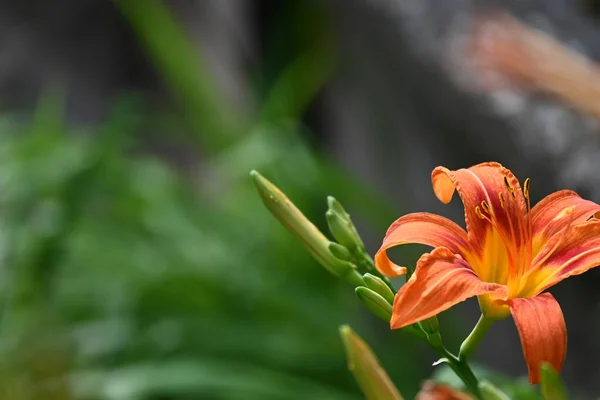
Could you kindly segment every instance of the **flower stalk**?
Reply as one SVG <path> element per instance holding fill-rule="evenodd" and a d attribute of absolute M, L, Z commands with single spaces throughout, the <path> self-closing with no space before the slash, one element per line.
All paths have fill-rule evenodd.
<path fill-rule="evenodd" d="M 459 359 L 463 360 L 471 355 L 476 349 L 494 322 L 494 320 L 485 316 L 482 314 L 476 325 L 473 329 L 469 336 L 465 339 L 461 345 L 459 353 Z"/>

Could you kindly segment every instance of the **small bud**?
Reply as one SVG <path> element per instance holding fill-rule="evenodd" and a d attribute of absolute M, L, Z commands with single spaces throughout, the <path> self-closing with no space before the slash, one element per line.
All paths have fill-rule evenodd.
<path fill-rule="evenodd" d="M 335 198 L 328 196 L 328 206 L 329 208 L 326 214 L 327 221 L 331 232 L 335 239 L 351 251 L 358 250 L 364 251 L 364 244 L 352 222 L 349 215 Z"/>
<path fill-rule="evenodd" d="M 343 261 L 350 261 L 352 257 L 352 256 L 347 248 L 338 243 L 332 242 L 330 242 L 328 247 L 331 253 L 337 258 Z"/>
<path fill-rule="evenodd" d="M 370 347 L 348 326 L 346 325 L 340 327 L 340 333 L 345 349 L 349 369 L 353 374 L 364 395 L 367 400 L 402 400 L 402 397 L 381 365 Z"/>
<path fill-rule="evenodd" d="M 391 304 L 393 304 L 395 295 L 388 285 L 380 278 L 376 276 L 369 273 L 363 274 L 363 278 L 368 288 L 374 291 L 383 297 L 387 301 Z"/>
<path fill-rule="evenodd" d="M 346 261 L 342 261 L 333 255 L 329 248 L 330 241 L 317 229 L 287 197 L 284 193 L 279 190 L 276 186 L 266 179 L 256 171 L 251 171 L 250 174 L 266 207 L 304 246 L 310 253 L 317 262 L 334 275 L 345 279 L 357 286 L 363 284 L 362 278 L 355 269 L 354 265 Z"/>
<path fill-rule="evenodd" d="M 368 310 L 377 316 L 388 322 L 390 321 L 392 314 L 392 307 L 388 301 L 383 298 L 383 297 L 372 290 L 366 287 L 359 286 L 355 289 L 355 293 Z"/>
<path fill-rule="evenodd" d="M 511 400 L 508 396 L 498 388 L 492 384 L 488 381 L 482 380 L 478 386 L 481 394 L 482 400 Z"/>
<path fill-rule="evenodd" d="M 547 400 L 566 400 L 568 397 L 565 387 L 557 371 L 548 363 L 543 363 L 540 369 L 540 382 L 542 397 Z"/>

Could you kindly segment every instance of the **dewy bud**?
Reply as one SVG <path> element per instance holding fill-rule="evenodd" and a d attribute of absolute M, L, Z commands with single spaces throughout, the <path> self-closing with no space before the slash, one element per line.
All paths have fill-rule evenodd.
<path fill-rule="evenodd" d="M 328 196 L 328 210 L 326 216 L 329 227 L 332 234 L 337 241 L 351 251 L 356 249 L 364 251 L 364 244 L 352 222 L 349 215 L 335 198 Z"/>
<path fill-rule="evenodd" d="M 557 371 L 548 363 L 543 363 L 540 369 L 540 382 L 542 397 L 546 400 L 567 400 L 568 396 L 564 385 Z"/>
<path fill-rule="evenodd" d="M 340 333 L 345 349 L 349 370 L 352 372 L 364 395 L 367 400 L 402 400 L 402 397 L 381 365 L 371 349 L 349 326 L 345 325 L 340 327 Z"/>
<path fill-rule="evenodd" d="M 380 278 L 376 276 L 369 273 L 363 274 L 363 278 L 368 288 L 374 291 L 382 296 L 386 300 L 391 304 L 393 304 L 395 295 L 386 283 Z"/>
<path fill-rule="evenodd" d="M 364 284 L 360 275 L 356 271 L 351 263 L 339 259 L 333 255 L 329 248 L 330 241 L 317 229 L 287 197 L 283 192 L 256 171 L 251 171 L 250 174 L 265 205 L 269 210 L 290 232 L 296 236 L 315 259 L 325 268 L 335 276 L 344 278 L 356 286 Z"/>
<path fill-rule="evenodd" d="M 390 321 L 392 314 L 392 305 L 380 295 L 372 290 L 366 287 L 356 287 L 355 292 L 358 297 L 365 306 L 370 311 L 377 316 L 388 322 Z"/>

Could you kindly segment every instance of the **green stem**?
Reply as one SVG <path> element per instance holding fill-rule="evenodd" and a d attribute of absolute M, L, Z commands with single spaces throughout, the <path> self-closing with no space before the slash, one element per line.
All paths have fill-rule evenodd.
<path fill-rule="evenodd" d="M 341 277 L 344 279 L 348 282 L 355 287 L 366 286 L 366 285 L 361 274 L 359 273 L 354 269 L 350 269 Z"/>
<path fill-rule="evenodd" d="M 463 382 L 468 390 L 478 398 L 481 398 L 481 394 L 479 390 L 479 382 L 470 367 L 464 359 L 460 359 L 450 352 L 442 345 L 434 347 L 434 348 L 439 355 L 444 358 L 450 367 Z"/>
<path fill-rule="evenodd" d="M 494 320 L 486 317 L 482 314 L 476 325 L 468 336 L 461 345 L 458 358 L 463 361 L 469 356 L 473 353 L 488 331 L 492 324 L 493 324 Z"/>

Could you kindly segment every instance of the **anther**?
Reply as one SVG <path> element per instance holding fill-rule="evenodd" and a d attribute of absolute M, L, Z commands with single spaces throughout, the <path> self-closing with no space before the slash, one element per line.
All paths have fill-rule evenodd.
<path fill-rule="evenodd" d="M 524 181 L 523 190 L 524 198 L 529 199 L 530 187 L 530 178 L 528 178 Z"/>
<path fill-rule="evenodd" d="M 502 192 L 499 192 L 498 195 L 502 209 L 506 209 L 506 204 L 504 196 Z"/>
<path fill-rule="evenodd" d="M 491 214 L 490 209 L 490 207 L 486 200 L 483 200 L 481 203 L 481 207 L 486 213 Z"/>
<path fill-rule="evenodd" d="M 481 219 L 487 219 L 485 215 L 482 212 L 480 207 L 478 206 L 475 207 L 475 212 L 477 216 Z"/>
<path fill-rule="evenodd" d="M 507 177 L 505 175 L 503 178 L 505 186 L 507 187 L 507 189 L 514 199 L 515 197 L 516 199 L 516 195 L 514 191 L 514 190 L 510 184 Z"/>

